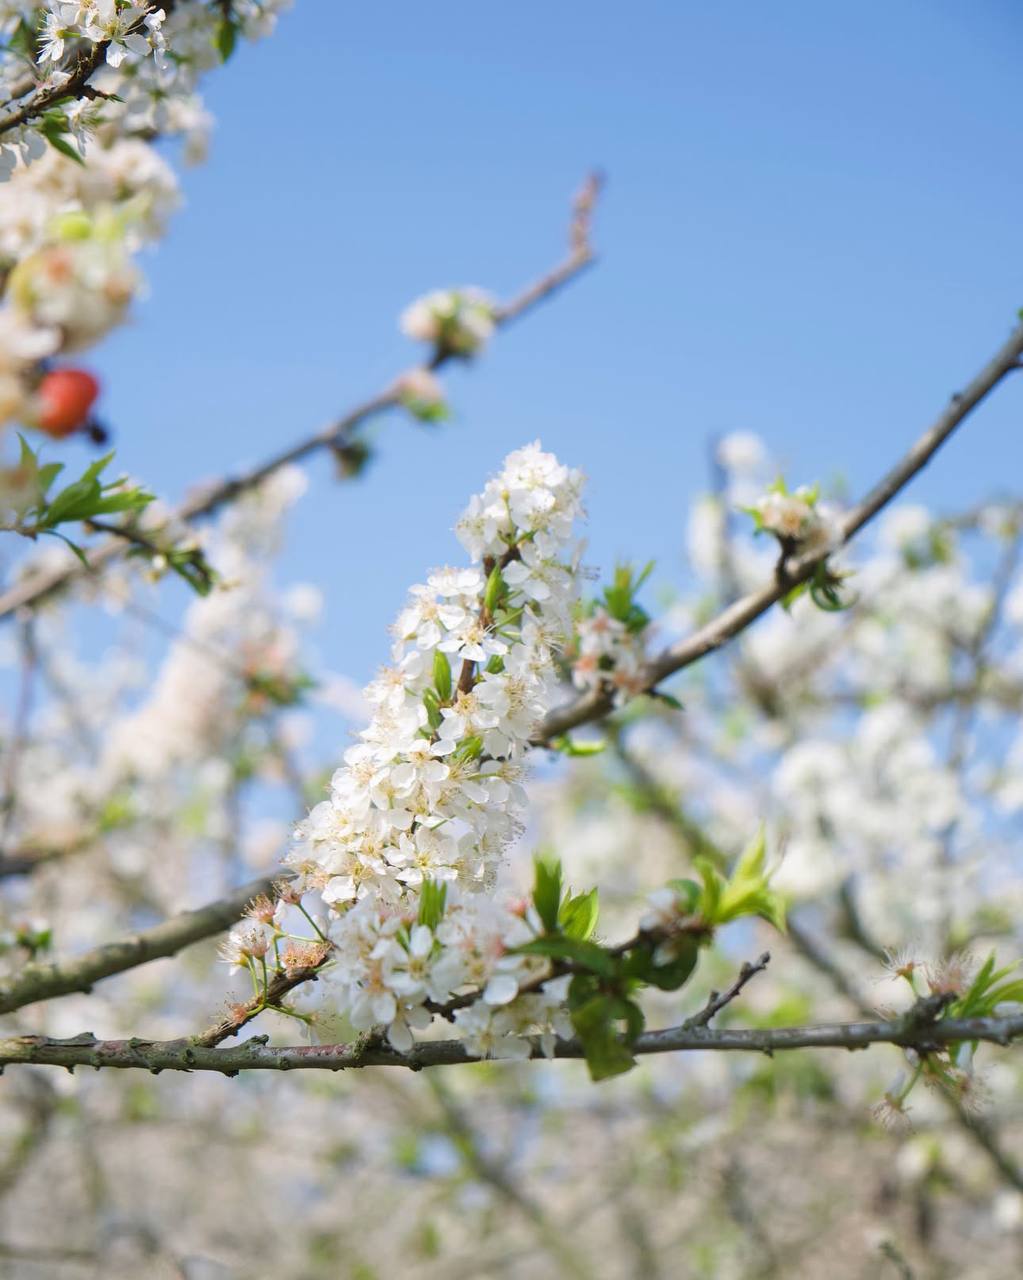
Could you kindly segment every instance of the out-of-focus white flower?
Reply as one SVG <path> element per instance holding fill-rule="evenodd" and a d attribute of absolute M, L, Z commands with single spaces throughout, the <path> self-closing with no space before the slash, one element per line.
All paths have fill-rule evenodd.
<path fill-rule="evenodd" d="M 496 303 L 490 295 L 474 286 L 456 289 L 435 291 L 413 302 L 402 314 L 400 322 L 402 331 L 411 338 L 432 343 L 439 349 L 459 355 L 471 355 L 480 349 L 490 337 L 495 327 Z"/>
<path fill-rule="evenodd" d="M 741 472 L 754 472 L 766 464 L 766 451 L 763 441 L 756 435 L 750 432 L 735 432 L 727 435 L 718 442 L 716 452 L 718 460 L 723 467 L 730 471 Z"/>

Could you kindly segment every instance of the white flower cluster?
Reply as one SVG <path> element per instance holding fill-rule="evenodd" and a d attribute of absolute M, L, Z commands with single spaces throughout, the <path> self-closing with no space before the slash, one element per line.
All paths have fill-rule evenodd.
<path fill-rule="evenodd" d="M 496 303 L 490 295 L 476 287 L 463 287 L 458 289 L 434 291 L 415 301 L 401 315 L 401 330 L 412 339 L 433 343 L 438 349 L 458 355 L 470 355 L 476 352 L 489 340 L 495 327 Z"/>
<path fill-rule="evenodd" d="M 612 689 L 615 705 L 621 705 L 644 690 L 646 683 L 643 676 L 649 627 L 633 629 L 611 615 L 605 607 L 597 605 L 593 612 L 577 621 L 572 669 L 572 682 L 578 689 L 587 691 L 605 687 Z"/>
<path fill-rule="evenodd" d="M 827 505 L 819 503 L 814 489 L 803 486 L 790 493 L 777 485 L 760 497 L 752 509 L 759 521 L 759 527 L 775 535 L 780 541 L 795 546 L 802 552 L 836 547 L 841 538 L 836 515 Z"/>
<path fill-rule="evenodd" d="M 327 973 L 327 983 L 355 1030 L 364 1031 L 386 1025 L 389 1042 L 401 1052 L 412 1047 L 412 1031 L 427 1029 L 433 1018 L 431 1007 L 443 1006 L 462 988 L 479 990 L 480 998 L 454 1011 L 454 1025 L 473 1053 L 490 1057 L 529 1057 L 528 1035 L 541 1035 L 547 1052 L 553 1052 L 553 1038 L 573 1034 L 563 1006 L 568 978 L 552 980 L 539 989 L 519 995 L 521 988 L 547 971 L 546 960 L 511 954 L 511 949 L 534 938 L 535 930 L 527 917 L 489 899 L 459 892 L 449 890 L 444 915 L 434 928 L 410 918 L 408 907 L 367 897 L 350 910 L 330 931 L 336 947 L 335 962 Z"/>
<path fill-rule="evenodd" d="M 11 305 L 32 327 L 59 335 L 59 347 L 66 352 L 72 352 L 97 341 L 122 320 L 141 283 L 141 277 L 132 263 L 119 228 L 111 227 L 112 235 L 85 222 L 80 236 L 76 233 L 23 259 L 11 274 L 9 286 Z"/>
<path fill-rule="evenodd" d="M 15 180 L 9 184 L 0 203 L 0 262 L 7 268 L 53 240 L 55 231 L 72 222 L 68 216 L 83 213 L 93 216 L 117 208 L 123 212 L 124 237 L 132 251 L 162 235 L 169 215 L 177 208 L 180 200 L 177 180 L 169 165 L 152 146 L 135 138 L 113 138 L 109 144 L 90 148 L 87 165 L 78 165 L 51 148 L 35 165 L 19 169 Z"/>
<path fill-rule="evenodd" d="M 201 157 L 209 120 L 195 92 L 201 75 L 221 62 L 238 35 L 256 38 L 271 29 L 276 15 L 290 0 L 238 0 L 227 8 L 180 0 L 167 17 L 159 4 L 114 0 L 51 0 L 47 6 L 0 4 L 0 36 L 22 40 L 34 31 L 40 50 L 35 76 L 25 76 L 24 54 L 0 43 L 0 96 L 15 110 L 28 107 L 37 93 L 57 97 L 44 115 L 0 133 L 0 181 L 7 183 L 0 213 L 0 423 L 16 420 L 39 425 L 35 392 L 41 358 L 82 350 L 121 323 L 143 282 L 130 257 L 146 242 L 162 234 L 166 216 L 178 204 L 177 180 L 153 145 L 161 136 L 184 134 L 189 158 Z M 105 60 L 89 79 L 88 94 L 58 98 L 79 53 L 102 48 Z"/>
<path fill-rule="evenodd" d="M 144 59 L 151 54 L 161 69 L 166 66 L 166 44 L 161 28 L 166 16 L 164 10 L 148 5 L 136 5 L 127 0 L 81 0 L 69 4 L 61 0 L 49 0 L 41 38 L 40 63 L 58 63 L 63 59 L 68 41 L 81 40 L 105 46 L 105 60 L 110 67 L 119 68 L 130 53 Z"/>
<path fill-rule="evenodd" d="M 522 758 L 557 689 L 552 653 L 569 635 L 575 587 L 570 551 L 573 521 L 581 514 L 582 477 L 533 444 L 514 453 L 461 517 L 456 532 L 478 567 L 439 570 L 414 589 L 395 626 L 394 662 L 365 691 L 374 717 L 331 781 L 331 793 L 299 827 L 287 863 L 299 872 L 302 887 L 319 889 L 335 918 L 328 933 L 338 955 L 329 972 L 341 1009 L 359 1027 L 386 1025 L 393 1045 L 406 1046 L 410 1029 L 430 1022 L 426 1001 L 442 1003 L 466 985 L 484 988 L 483 1001 L 458 1015 L 463 1030 L 489 1051 L 522 1052 L 512 1041 L 526 1028 L 546 1027 L 559 1000 L 535 992 L 524 1005 L 515 1000 L 522 976 L 536 973 L 538 961 L 505 954 L 533 934 L 523 917 L 478 894 L 492 888 L 505 850 L 520 832 L 524 802 Z M 449 885 L 448 909 L 432 931 L 418 921 L 421 886 L 427 881 Z M 491 1007 L 503 1010 L 496 1030 L 489 1020 Z"/>
<path fill-rule="evenodd" d="M 105 45 L 104 62 L 90 78 L 88 87 L 105 96 L 98 108 L 87 96 L 55 106 L 64 119 L 50 113 L 47 133 L 35 119 L 5 132 L 0 140 L 0 181 L 44 155 L 56 120 L 84 151 L 93 132 L 107 140 L 112 130 L 125 135 L 183 133 L 190 137 L 192 153 L 201 154 L 209 121 L 195 93 L 200 76 L 225 58 L 239 35 L 254 40 L 272 32 L 278 12 L 290 7 L 291 0 L 234 0 L 229 9 L 192 0 L 178 0 L 168 15 L 157 3 L 134 3 L 130 0 L 50 0 L 44 11 L 29 4 L 9 5 L 9 17 L 0 8 L 0 24 L 11 28 L 20 18 L 29 30 L 36 30 L 42 48 L 36 70 L 43 90 L 57 91 L 68 82 L 76 51 Z M 0 94 L 14 104 L 36 88 L 36 80 L 25 81 L 23 60 L 0 49 Z"/>

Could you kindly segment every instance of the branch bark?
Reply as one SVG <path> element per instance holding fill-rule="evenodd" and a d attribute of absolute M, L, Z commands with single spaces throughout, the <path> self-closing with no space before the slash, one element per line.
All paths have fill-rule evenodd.
<path fill-rule="evenodd" d="M 271 1047 L 266 1036 L 256 1036 L 235 1047 L 205 1047 L 195 1039 L 152 1041 L 136 1038 L 125 1040 L 100 1040 L 88 1033 L 68 1039 L 22 1036 L 0 1040 L 0 1064 L 38 1064 L 73 1067 L 220 1072 L 231 1076 L 243 1070 L 352 1069 L 379 1065 L 412 1069 L 479 1062 L 460 1040 L 422 1042 L 404 1055 L 373 1038 L 363 1043 L 310 1046 Z M 1023 1014 L 1000 1018 L 921 1020 L 917 1011 L 896 1020 L 824 1024 L 770 1029 L 710 1029 L 683 1025 L 644 1033 L 632 1048 L 639 1055 L 700 1051 L 773 1053 L 778 1051 L 812 1048 L 863 1049 L 876 1044 L 889 1044 L 928 1052 L 945 1045 L 967 1041 L 986 1041 L 1006 1046 L 1023 1036 Z M 554 1056 L 559 1059 L 577 1059 L 585 1056 L 578 1040 L 557 1041 Z M 538 1044 L 534 1044 L 533 1058 L 544 1057 Z"/>
<path fill-rule="evenodd" d="M 11 981 L 0 987 L 0 1015 L 25 1006 L 76 992 L 88 993 L 95 982 L 160 958 L 171 956 L 184 948 L 227 929 L 239 919 L 250 901 L 261 894 L 272 894 L 275 883 L 288 878 L 287 873 L 278 872 L 271 876 L 254 881 L 233 894 L 197 909 L 180 913 L 143 932 L 94 949 L 77 958 L 46 964 L 30 963 Z"/>

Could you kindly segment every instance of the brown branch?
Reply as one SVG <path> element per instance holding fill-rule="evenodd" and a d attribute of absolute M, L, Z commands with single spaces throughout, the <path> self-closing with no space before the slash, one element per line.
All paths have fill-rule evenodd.
<path fill-rule="evenodd" d="M 846 514 L 840 524 L 840 545 L 845 545 L 898 494 L 928 463 L 943 443 L 1000 382 L 1016 367 L 1023 350 L 1023 325 L 1018 326 L 996 354 L 960 393 L 956 393 L 936 421 L 861 501 Z M 718 649 L 745 630 L 794 588 L 810 578 L 829 553 L 815 552 L 787 561 L 770 581 L 728 606 L 712 621 L 665 650 L 646 666 L 644 688 L 651 691 L 663 680 Z M 612 699 L 608 690 L 595 690 L 553 710 L 542 723 L 536 741 L 542 745 L 580 725 L 604 717 L 612 708 Z"/>
<path fill-rule="evenodd" d="M 351 1044 L 271 1047 L 266 1036 L 257 1036 L 234 1047 L 206 1047 L 191 1038 L 157 1042 L 143 1039 L 101 1040 L 87 1033 L 67 1040 L 28 1035 L 0 1040 L 0 1065 L 37 1064 L 73 1067 L 190 1071 L 215 1071 L 231 1075 L 243 1070 L 340 1069 L 376 1066 L 404 1067 L 411 1070 L 480 1061 L 461 1040 L 422 1041 L 405 1055 L 374 1038 Z M 834 1022 L 783 1028 L 749 1029 L 675 1026 L 642 1034 L 632 1048 L 639 1055 L 699 1051 L 772 1053 L 800 1049 L 863 1049 L 876 1044 L 891 1044 L 925 1053 L 966 1041 L 985 1041 L 1007 1046 L 1023 1035 L 1023 1016 L 932 1020 L 915 1009 L 893 1021 Z M 585 1054 L 578 1040 L 557 1041 L 553 1055 L 559 1059 L 580 1059 Z M 534 1040 L 532 1058 L 545 1056 Z"/>
<path fill-rule="evenodd" d="M 298 462 L 323 449 L 337 450 L 350 443 L 356 430 L 373 418 L 401 404 L 400 378 L 325 427 L 270 457 L 262 463 L 237 476 L 222 479 L 184 502 L 170 517 L 185 522 L 208 517 L 285 466 Z M 590 240 L 590 223 L 600 181 L 591 175 L 573 202 L 569 252 L 561 263 L 507 303 L 497 307 L 495 321 L 498 327 L 506 326 L 541 304 L 582 272 L 596 260 Z M 63 568 L 32 574 L 0 594 L 0 621 L 12 616 L 19 608 L 36 605 L 89 570 L 98 571 L 124 550 L 117 536 L 102 543 L 87 554 L 88 567 L 77 561 Z M 457 357 L 441 349 L 422 367 L 436 369 Z"/>
<path fill-rule="evenodd" d="M 11 1012 L 24 1006 L 76 992 L 88 992 L 95 982 L 157 959 L 173 955 L 184 948 L 227 929 L 239 919 L 250 901 L 261 894 L 272 894 L 277 883 L 288 878 L 286 874 L 277 873 L 253 882 L 232 894 L 198 909 L 182 912 L 143 932 L 96 948 L 77 958 L 45 964 L 29 963 L 10 981 L 0 987 L 0 1014 Z"/>

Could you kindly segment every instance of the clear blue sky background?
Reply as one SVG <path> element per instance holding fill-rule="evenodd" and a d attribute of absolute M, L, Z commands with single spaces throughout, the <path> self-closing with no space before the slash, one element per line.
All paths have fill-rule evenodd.
<path fill-rule="evenodd" d="M 556 260 L 563 246 L 568 198 L 589 165 L 603 166 L 610 180 L 596 230 L 603 261 L 584 281 L 498 340 L 478 365 L 448 378 L 457 422 L 431 433 L 395 417 L 380 434 L 380 460 L 362 485 L 335 486 L 322 459 L 286 554 L 286 577 L 319 581 L 329 594 L 323 656 L 361 681 L 386 655 L 385 630 L 411 581 L 459 554 L 449 528 L 465 500 L 510 449 L 535 437 L 589 474 L 590 560 L 608 567 L 618 555 L 657 556 L 661 580 L 681 580 L 686 505 L 706 483 L 706 442 L 712 433 L 751 428 L 771 442 L 795 482 L 842 473 L 859 492 L 1003 339 L 1023 301 L 1023 117 L 1019 77 L 1023 12 L 1015 0 L 902 0 L 897 4 L 622 2 L 377 4 L 300 0 L 269 41 L 241 49 L 207 89 L 218 123 L 209 165 L 185 175 L 186 204 L 160 251 L 146 262 L 152 297 L 96 358 L 108 383 L 104 409 L 118 429 L 119 461 L 174 498 L 195 478 L 249 463 L 326 421 L 416 358 L 396 324 L 405 302 L 431 287 L 474 282 L 506 296 Z M 946 505 L 1019 483 L 1023 453 L 1023 383 L 1001 389 L 913 489 L 913 496 Z"/>

